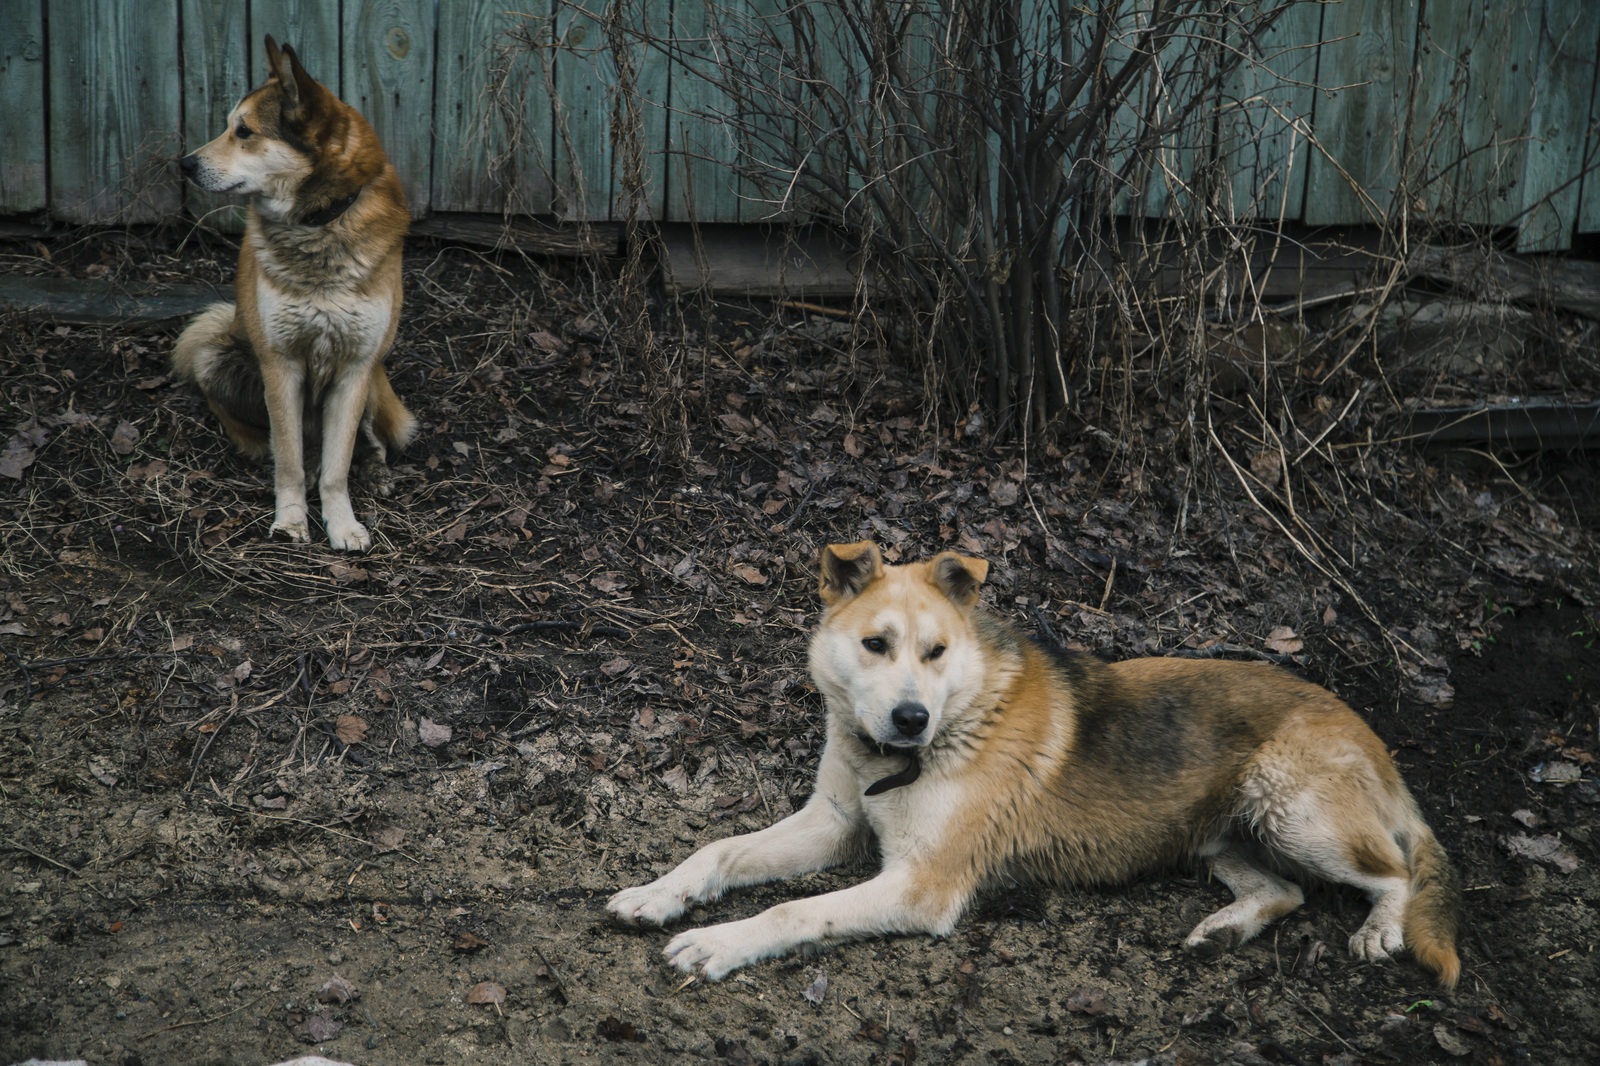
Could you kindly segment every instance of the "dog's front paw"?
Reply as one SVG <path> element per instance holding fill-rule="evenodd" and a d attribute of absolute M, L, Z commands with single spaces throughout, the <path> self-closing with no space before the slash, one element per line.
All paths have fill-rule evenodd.
<path fill-rule="evenodd" d="M 370 549 L 373 540 L 367 528 L 358 522 L 352 521 L 346 523 L 330 522 L 328 528 L 330 544 L 333 549 L 341 551 L 364 552 Z"/>
<path fill-rule="evenodd" d="M 659 881 L 651 884 L 622 890 L 611 897 L 605 907 L 620 921 L 630 925 L 663 925 L 682 914 L 687 906 L 686 894 L 661 887 Z"/>
<path fill-rule="evenodd" d="M 714 981 L 719 981 L 735 970 L 779 953 L 761 934 L 756 925 L 758 918 L 690 930 L 676 936 L 663 951 L 666 959 L 681 971 L 698 974 Z"/>
<path fill-rule="evenodd" d="M 1396 922 L 1369 919 L 1349 940 L 1349 951 L 1352 956 L 1374 963 L 1386 960 L 1393 954 L 1401 950 L 1404 944 L 1401 926 Z"/>
<path fill-rule="evenodd" d="M 308 543 L 310 539 L 309 526 L 306 513 L 303 508 L 281 508 L 277 513 L 270 529 L 270 536 L 286 539 L 294 543 Z"/>

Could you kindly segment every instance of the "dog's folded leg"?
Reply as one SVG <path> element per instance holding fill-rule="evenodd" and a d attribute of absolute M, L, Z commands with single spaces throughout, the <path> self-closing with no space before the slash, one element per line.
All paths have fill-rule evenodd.
<path fill-rule="evenodd" d="M 367 400 L 368 371 L 362 366 L 344 371 L 323 399 L 323 440 L 319 493 L 324 521 L 332 549 L 344 551 L 367 551 L 371 545 L 371 534 L 355 517 L 349 493 L 349 475 L 356 442 Z"/>
<path fill-rule="evenodd" d="M 967 901 L 966 895 L 938 882 L 935 872 L 913 870 L 909 864 L 896 864 L 869 881 L 844 890 L 780 904 L 748 919 L 690 930 L 675 937 L 664 950 L 668 961 L 681 970 L 718 980 L 741 967 L 807 946 L 817 946 L 877 935 L 914 933 L 949 934 Z"/>
<path fill-rule="evenodd" d="M 799 812 L 762 831 L 721 840 L 704 847 L 667 874 L 649 884 L 617 892 L 607 903 L 608 910 L 625 923 L 662 925 L 680 915 L 689 905 L 717 898 L 728 889 L 799 875 L 835 865 L 847 855 L 854 841 L 855 822 L 847 807 L 818 794 Z"/>
<path fill-rule="evenodd" d="M 1235 844 L 1224 845 L 1212 860 L 1212 873 L 1227 885 L 1236 897 L 1235 901 L 1201 921 L 1184 941 L 1185 949 L 1203 957 L 1212 957 L 1234 949 L 1256 936 L 1265 926 L 1297 909 L 1303 902 L 1303 891 L 1296 885 L 1278 877 L 1253 860 L 1245 849 Z"/>

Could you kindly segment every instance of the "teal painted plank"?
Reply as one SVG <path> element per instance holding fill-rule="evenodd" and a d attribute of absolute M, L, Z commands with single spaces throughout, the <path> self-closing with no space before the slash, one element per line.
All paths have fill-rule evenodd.
<path fill-rule="evenodd" d="M 143 0 L 139 3 L 103 3 L 92 0 L 48 0 L 49 25 L 56 28 L 49 41 L 50 146 L 49 150 L 51 214 L 75 223 L 118 224 L 161 221 L 175 215 L 182 205 L 177 172 L 172 164 L 180 138 L 176 0 Z"/>
<path fill-rule="evenodd" d="M 413 217 L 423 217 L 430 210 L 434 76 L 435 6 L 430 0 L 364 0 L 344 6 L 343 75 L 345 101 L 360 110 L 375 129 L 399 175 Z"/>
<path fill-rule="evenodd" d="M 663 219 L 666 201 L 667 163 L 665 152 L 668 124 L 669 58 L 657 44 L 673 30 L 669 7 L 660 3 L 639 3 L 609 41 L 614 62 L 626 58 L 630 72 L 631 91 L 636 113 L 619 113 L 618 118 L 637 125 L 631 133 L 618 128 L 611 218 L 615 221 Z M 636 145 L 626 144 L 624 137 L 637 137 Z"/>
<path fill-rule="evenodd" d="M 666 159 L 666 215 L 671 221 L 737 222 L 739 218 L 739 181 L 734 167 L 739 157 L 733 122 L 734 103 L 720 87 L 721 69 L 719 62 L 730 56 L 730 38 L 739 40 L 740 25 L 728 26 L 733 0 L 677 0 L 672 11 L 673 62 L 669 72 Z"/>
<path fill-rule="evenodd" d="M 1597 76 L 1590 103 L 1588 130 L 1583 157 L 1583 175 L 1578 217 L 1578 233 L 1600 232 L 1600 168 L 1600 108 L 1600 75 Z"/>
<path fill-rule="evenodd" d="M 1311 225 L 1367 223 L 1388 212 L 1398 183 L 1400 139 L 1405 126 L 1418 11 L 1416 0 L 1376 0 L 1370 3 L 1329 4 L 1324 11 L 1318 82 L 1322 90 L 1315 98 L 1313 124 L 1317 139 L 1308 166 L 1304 221 Z"/>
<path fill-rule="evenodd" d="M 1245 7 L 1241 15 L 1247 21 L 1282 10 L 1275 22 L 1255 40 L 1232 40 L 1241 55 L 1238 67 L 1225 79 L 1218 127 L 1219 155 L 1229 180 L 1231 216 L 1300 219 L 1303 209 L 1309 133 L 1324 5 L 1296 0 L 1256 0 Z"/>
<path fill-rule="evenodd" d="M 1532 104 L 1534 33 L 1529 17 L 1537 18 L 1537 4 L 1524 0 L 1472 0 L 1468 2 L 1428 5 L 1419 28 L 1416 51 L 1416 101 L 1408 160 L 1408 185 L 1415 199 L 1431 216 L 1478 225 L 1506 223 L 1521 213 L 1520 184 L 1526 144 L 1524 133 Z"/>
<path fill-rule="evenodd" d="M 249 78 L 247 8 L 243 3 L 218 3 L 213 0 L 182 0 L 182 50 L 185 75 L 183 82 L 183 152 L 193 151 L 224 132 L 229 112 L 252 86 Z M 228 232 L 242 232 L 244 212 L 239 197 L 205 192 L 191 185 L 184 187 L 189 216 Z"/>
<path fill-rule="evenodd" d="M 0 0 L 0 25 L 7 27 L 0 37 L 0 100 L 5 100 L 6 116 L 0 124 L 0 213 L 33 212 L 47 206 L 45 46 L 42 0 Z"/>
<path fill-rule="evenodd" d="M 1212 138 L 1211 127 L 1216 111 L 1215 98 L 1190 107 L 1197 97 L 1207 91 L 1206 84 L 1220 59 L 1221 37 L 1226 23 L 1222 13 L 1201 7 L 1166 44 L 1145 84 L 1147 92 L 1160 86 L 1156 96 L 1155 120 L 1161 124 L 1176 123 L 1175 128 L 1160 137 L 1146 191 L 1144 209 L 1147 218 L 1165 216 L 1175 201 L 1180 205 L 1187 204 L 1196 165 L 1204 158 Z"/>
<path fill-rule="evenodd" d="M 476 0 L 441 4 L 437 63 L 438 79 L 434 109 L 433 206 L 436 211 L 543 214 L 551 210 L 550 155 L 552 112 L 543 61 L 531 44 L 549 30 L 550 4 L 523 4 L 518 11 L 508 10 L 504 0 Z"/>
<path fill-rule="evenodd" d="M 1527 212 L 1521 223 L 1517 248 L 1518 252 L 1551 251 L 1569 248 L 1577 225 L 1581 182 L 1571 179 L 1582 172 L 1586 130 L 1592 128 L 1589 118 L 1595 83 L 1600 74 L 1600 5 L 1584 0 L 1543 0 L 1540 9 L 1533 92 L 1535 107 L 1531 120 L 1519 200 Z"/>
<path fill-rule="evenodd" d="M 597 20 L 575 5 L 559 3 L 554 19 L 556 44 L 553 50 L 555 101 L 554 173 L 555 183 L 555 214 L 566 220 L 600 222 L 609 218 L 612 189 L 612 128 L 608 87 L 614 83 L 615 71 L 607 51 L 603 29 Z"/>
<path fill-rule="evenodd" d="M 247 53 L 250 84 L 253 88 L 264 83 L 269 75 L 264 47 L 265 36 L 271 35 L 281 44 L 291 44 L 309 74 L 347 100 L 342 74 L 342 29 L 339 19 L 339 5 L 325 0 L 249 0 L 249 37 Z"/>

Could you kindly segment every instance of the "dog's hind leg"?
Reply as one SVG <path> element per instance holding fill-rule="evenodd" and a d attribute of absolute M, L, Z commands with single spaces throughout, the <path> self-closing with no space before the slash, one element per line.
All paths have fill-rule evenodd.
<path fill-rule="evenodd" d="M 1211 872 L 1232 891 L 1236 898 L 1233 902 L 1201 921 L 1184 941 L 1184 948 L 1207 958 L 1233 949 L 1256 936 L 1265 926 L 1297 909 L 1305 900 L 1302 891 L 1298 886 L 1279 877 L 1256 862 L 1246 845 L 1225 841 L 1211 857 Z"/>
<path fill-rule="evenodd" d="M 1325 880 L 1362 889 L 1373 905 L 1367 919 L 1349 940 L 1352 955 L 1372 961 L 1382 960 L 1405 946 L 1404 923 L 1413 888 L 1407 856 L 1412 841 L 1431 836 L 1378 740 L 1351 712 L 1317 722 L 1315 731 L 1288 735 L 1263 748 L 1241 789 L 1262 845 L 1283 856 L 1290 864 Z"/>

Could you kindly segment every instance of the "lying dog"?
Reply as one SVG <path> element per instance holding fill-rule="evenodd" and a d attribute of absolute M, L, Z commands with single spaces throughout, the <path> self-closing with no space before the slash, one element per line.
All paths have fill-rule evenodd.
<path fill-rule="evenodd" d="M 386 455 L 410 442 L 416 423 L 389 383 L 383 364 L 395 336 L 402 299 L 401 262 L 409 215 L 400 181 L 366 119 L 305 73 L 291 47 L 280 49 L 269 35 L 265 42 L 270 76 L 233 109 L 225 133 L 179 161 L 182 172 L 201 189 L 250 196 L 246 233 L 240 247 L 235 304 L 215 304 L 189 324 L 174 347 L 174 377 L 196 382 L 236 445 L 251 457 L 273 456 L 277 507 L 271 531 L 297 542 L 309 541 L 304 462 L 303 419 L 320 417 L 321 468 L 318 486 L 327 534 L 334 549 L 364 551 L 372 545 L 369 531 L 355 518 L 348 491 L 349 470 L 358 445 L 367 457 L 366 472 L 380 494 L 390 491 Z"/>
<path fill-rule="evenodd" d="M 826 608 L 810 649 L 811 673 L 828 709 L 826 744 L 813 797 L 801 811 L 765 830 L 712 843 L 654 883 L 616 893 L 607 908 L 626 923 L 663 924 L 726 890 L 826 868 L 852 857 L 875 836 L 883 863 L 878 877 L 850 889 L 781 904 L 749 919 L 682 932 L 665 949 L 675 966 L 716 980 L 745 965 L 803 947 L 889 933 L 948 934 L 981 885 L 1006 871 L 1086 885 L 1112 885 L 1199 856 L 1237 897 L 1190 932 L 1184 946 L 1205 955 L 1232 949 L 1302 904 L 1302 889 L 1279 875 L 1290 872 L 1355 886 L 1371 897 L 1371 912 L 1349 942 L 1352 954 L 1376 962 L 1405 947 L 1449 989 L 1458 981 L 1455 873 L 1378 738 L 1353 711 L 1326 690 L 1264 664 L 1155 658 L 1108 665 L 1090 656 L 1044 649 L 976 605 L 988 564 L 947 552 L 926 563 L 885 568 L 875 544 L 829 546 L 822 554 L 820 592 Z"/>

